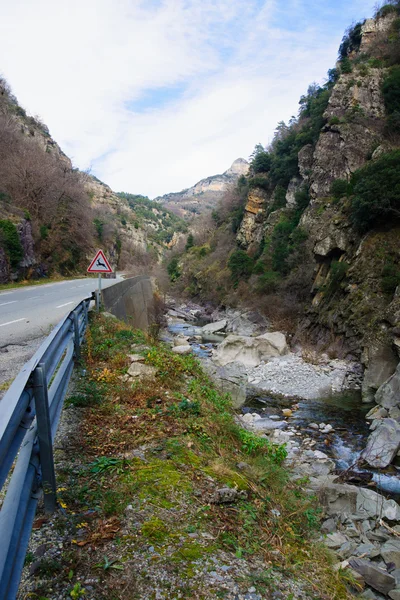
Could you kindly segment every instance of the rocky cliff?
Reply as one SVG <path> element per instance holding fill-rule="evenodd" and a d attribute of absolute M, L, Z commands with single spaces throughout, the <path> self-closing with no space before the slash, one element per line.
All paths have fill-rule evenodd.
<path fill-rule="evenodd" d="M 371 400 L 379 386 L 393 373 L 399 360 L 400 332 L 400 133 L 400 12 L 397 3 L 390 3 L 378 11 L 376 17 L 350 27 L 343 40 L 336 67 L 328 72 L 328 82 L 323 87 L 312 85 L 301 99 L 298 118 L 289 125 L 280 124 L 270 148 L 257 147 L 245 181 L 227 218 L 222 204 L 219 209 L 222 218 L 210 240 L 211 253 L 200 263 L 194 250 L 182 263 L 182 270 L 187 289 L 201 296 L 207 287 L 205 273 L 213 273 L 213 296 L 225 302 L 249 301 L 261 305 L 270 317 L 286 317 L 280 321 L 297 333 L 297 339 L 307 340 L 333 355 L 361 359 L 366 369 L 363 388 L 365 400 Z M 236 232 L 233 239 L 229 231 Z M 293 326 L 293 313 L 297 318 Z"/>
<path fill-rule="evenodd" d="M 175 212 L 183 217 L 191 216 L 212 210 L 217 204 L 229 186 L 235 184 L 241 175 L 246 175 L 249 169 L 249 164 L 244 158 L 239 158 L 232 163 L 231 167 L 222 174 L 211 176 L 201 180 L 191 187 L 180 192 L 171 193 L 155 198 L 155 201 L 160 203 L 165 207 Z"/>

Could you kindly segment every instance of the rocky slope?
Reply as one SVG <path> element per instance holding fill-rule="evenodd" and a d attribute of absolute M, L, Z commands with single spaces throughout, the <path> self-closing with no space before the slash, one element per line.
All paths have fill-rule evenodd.
<path fill-rule="evenodd" d="M 222 174 L 211 176 L 201 180 L 191 187 L 180 192 L 171 193 L 155 198 L 155 201 L 160 203 L 165 207 L 183 217 L 191 216 L 194 214 L 199 214 L 211 209 L 215 208 L 217 204 L 229 186 L 236 183 L 237 179 L 242 175 L 246 175 L 249 168 L 248 162 L 244 158 L 239 158 L 232 163 L 231 167 Z"/>
<path fill-rule="evenodd" d="M 394 371 L 399 359 L 400 291 L 399 192 L 398 186 L 400 134 L 396 119 L 400 112 L 396 103 L 400 97 L 398 80 L 400 64 L 399 12 L 397 3 L 391 3 L 378 11 L 377 16 L 350 28 L 342 43 L 336 68 L 328 72 L 328 82 L 322 87 L 313 85 L 301 99 L 298 119 L 289 126 L 281 123 L 270 149 L 259 148 L 252 162 L 246 184 L 237 193 L 236 203 L 224 217 L 224 206 L 219 209 L 222 221 L 211 235 L 206 258 L 199 259 L 199 250 L 193 247 L 183 259 L 180 267 L 186 290 L 205 298 L 208 292 L 214 300 L 226 302 L 250 302 L 263 307 L 268 316 L 282 319 L 277 328 L 297 329 L 297 338 L 333 355 L 361 360 L 365 368 L 363 391 L 365 401 L 372 401 L 377 390 Z"/>
<path fill-rule="evenodd" d="M 18 103 L 5 80 L 0 78 L 0 282 L 59 274 L 85 273 L 88 262 L 98 246 L 104 249 L 113 267 L 133 271 L 148 269 L 159 262 L 166 248 L 177 241 L 182 233 L 186 231 L 186 226 L 179 218 L 145 197 L 114 193 L 107 185 L 90 175 L 74 168 L 70 160 L 51 137 L 47 127 L 36 118 L 30 117 Z"/>

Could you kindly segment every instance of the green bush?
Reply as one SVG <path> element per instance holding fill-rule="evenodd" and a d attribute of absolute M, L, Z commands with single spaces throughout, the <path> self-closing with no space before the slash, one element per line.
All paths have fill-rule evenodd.
<path fill-rule="evenodd" d="M 332 261 L 330 269 L 330 278 L 329 282 L 325 291 L 326 296 L 330 297 L 335 294 L 335 293 L 339 288 L 340 283 L 344 280 L 347 274 L 350 265 L 344 261 Z"/>
<path fill-rule="evenodd" d="M 400 285 L 400 269 L 392 262 L 388 262 L 384 267 L 382 271 L 382 275 L 381 288 L 384 293 L 389 295 L 393 295 L 398 285 Z"/>
<path fill-rule="evenodd" d="M 234 281 L 238 282 L 241 278 L 246 280 L 251 276 L 254 264 L 253 259 L 249 256 L 242 250 L 238 249 L 233 252 L 229 258 L 228 263 L 228 267 L 231 272 L 231 276 Z"/>
<path fill-rule="evenodd" d="M 41 225 L 40 228 L 40 237 L 42 240 L 46 240 L 47 239 L 49 234 L 49 230 L 48 226 L 44 225 Z"/>
<path fill-rule="evenodd" d="M 100 241 L 102 240 L 104 224 L 99 218 L 95 218 L 93 221 L 96 233 L 97 236 Z"/>
<path fill-rule="evenodd" d="M 334 198 L 338 200 L 347 195 L 348 191 L 349 185 L 347 181 L 342 179 L 337 179 L 332 182 L 331 187 L 331 193 Z"/>
<path fill-rule="evenodd" d="M 267 271 L 259 277 L 256 286 L 256 291 L 260 293 L 273 293 L 277 290 L 280 279 L 279 274 L 273 271 Z"/>
<path fill-rule="evenodd" d="M 252 171 L 256 174 L 261 173 L 266 173 L 270 171 L 272 159 L 271 161 L 271 155 L 265 150 L 261 144 L 258 144 L 255 149 L 252 155 L 251 166 Z"/>
<path fill-rule="evenodd" d="M 185 250 L 186 252 L 190 250 L 194 245 L 194 238 L 192 233 L 189 233 L 186 243 Z"/>
<path fill-rule="evenodd" d="M 391 220 L 400 218 L 400 150 L 396 150 L 381 156 L 376 160 L 367 164 L 353 174 L 350 184 L 350 189 L 353 194 L 350 207 L 350 216 L 354 227 L 362 233 Z"/>
<path fill-rule="evenodd" d="M 180 277 L 181 273 L 179 267 L 179 261 L 177 257 L 173 257 L 175 258 L 172 258 L 167 267 L 167 271 L 171 281 L 173 282 L 177 280 Z"/>
<path fill-rule="evenodd" d="M 0 220 L 0 244 L 3 246 L 8 257 L 12 268 L 16 268 L 23 257 L 23 248 L 21 244 L 16 226 L 10 220 Z"/>
<path fill-rule="evenodd" d="M 396 66 L 391 69 L 389 74 L 385 78 L 382 85 L 382 91 L 388 118 L 387 126 L 389 130 L 393 130 L 400 131 L 400 66 Z"/>
<path fill-rule="evenodd" d="M 350 61 L 348 57 L 344 57 L 340 62 L 340 68 L 342 73 L 344 74 L 348 74 L 352 72 L 352 66 Z"/>
<path fill-rule="evenodd" d="M 399 2 L 396 0 L 394 2 L 390 2 L 384 5 L 376 11 L 375 16 L 377 18 L 381 18 L 387 16 L 387 15 L 392 13 L 399 12 Z"/>
<path fill-rule="evenodd" d="M 357 51 L 360 46 L 362 37 L 361 32 L 363 23 L 359 22 L 353 26 L 348 29 L 343 37 L 341 44 L 339 48 L 339 59 L 341 59 L 341 62 L 348 57 L 348 54 L 353 51 Z"/>

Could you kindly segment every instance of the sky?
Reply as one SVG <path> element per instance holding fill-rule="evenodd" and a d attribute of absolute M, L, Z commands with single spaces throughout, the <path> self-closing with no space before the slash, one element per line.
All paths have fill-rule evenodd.
<path fill-rule="evenodd" d="M 257 143 L 268 145 L 278 122 L 297 114 L 299 99 L 311 82 L 323 83 L 328 69 L 334 67 L 338 48 L 345 29 L 353 22 L 372 16 L 375 0 L 69 0 L 0 0 L 0 72 L 7 80 L 22 106 L 32 115 L 38 115 L 75 166 L 91 172 L 115 190 L 147 195 L 151 198 L 188 187 L 207 176 L 224 172 L 237 157 L 248 158 Z"/>

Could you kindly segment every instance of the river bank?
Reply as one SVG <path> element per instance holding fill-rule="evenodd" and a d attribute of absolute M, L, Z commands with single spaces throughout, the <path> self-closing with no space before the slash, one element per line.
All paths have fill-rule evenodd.
<path fill-rule="evenodd" d="M 351 568 L 368 588 L 365 598 L 400 598 L 400 508 L 395 501 L 400 493 L 398 465 L 388 463 L 385 469 L 371 468 L 363 458 L 372 435 L 368 425 L 372 422 L 372 431 L 377 430 L 377 409 L 361 403 L 362 367 L 354 361 L 332 360 L 327 355 L 317 356 L 309 348 L 306 352 L 298 347 L 290 348 L 281 333 L 268 334 L 268 325 L 256 316 L 229 311 L 208 315 L 197 305 L 178 305 L 169 316 L 169 332 L 176 336 L 170 342 L 198 355 L 207 371 L 221 388 L 232 392 L 237 412 L 237 422 L 244 428 L 265 437 L 274 443 L 285 444 L 288 452 L 286 463 L 296 479 L 308 478 L 309 491 L 318 493 L 327 518 L 320 528 L 327 546 L 337 553 L 338 568 Z M 196 326 L 196 318 L 203 319 L 209 315 L 211 324 L 204 327 Z M 209 343 L 206 338 L 210 328 L 220 338 Z"/>

